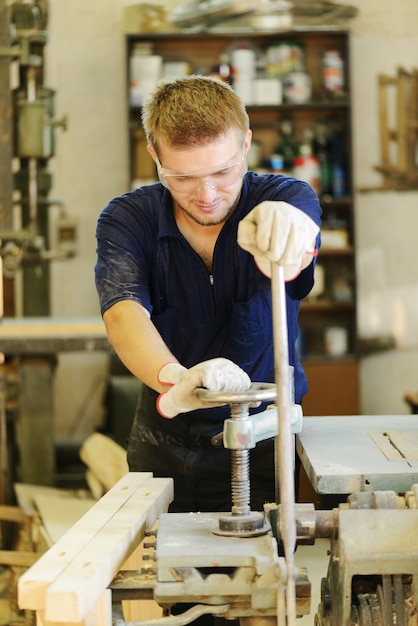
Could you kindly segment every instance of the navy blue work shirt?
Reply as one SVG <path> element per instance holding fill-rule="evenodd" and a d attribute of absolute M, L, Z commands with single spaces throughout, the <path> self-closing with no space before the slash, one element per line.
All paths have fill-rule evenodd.
<path fill-rule="evenodd" d="M 202 361 L 216 357 L 227 357 L 245 370 L 253 381 L 274 382 L 274 362 L 272 328 L 271 281 L 257 268 L 253 256 L 237 244 L 237 230 L 240 220 L 258 204 L 266 200 L 285 201 L 304 211 L 319 225 L 321 213 L 318 197 L 308 184 L 285 176 L 247 172 L 244 178 L 241 196 L 235 211 L 225 223 L 215 245 L 212 274 L 208 273 L 206 266 L 178 229 L 174 217 L 170 192 L 159 183 L 141 187 L 112 200 L 100 215 L 97 227 L 97 262 L 95 268 L 96 285 L 102 314 L 120 300 L 134 300 L 150 312 L 151 319 L 169 348 L 179 361 L 188 368 Z M 295 400 L 299 403 L 307 389 L 307 381 L 296 352 L 299 303 L 313 287 L 313 263 L 294 280 L 286 283 L 287 318 L 289 343 L 289 363 L 295 367 Z M 201 419 L 212 410 L 198 410 Z"/>

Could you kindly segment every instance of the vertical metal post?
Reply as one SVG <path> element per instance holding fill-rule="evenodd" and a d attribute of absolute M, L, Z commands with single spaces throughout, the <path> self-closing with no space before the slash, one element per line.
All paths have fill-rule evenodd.
<path fill-rule="evenodd" d="M 12 225 L 12 170 L 11 166 L 12 160 L 12 113 L 10 83 L 10 63 L 11 57 L 8 52 L 10 49 L 10 37 L 9 30 L 10 26 L 9 15 L 9 10 L 7 0 L 0 0 L 0 135 L 1 139 L 0 144 L 0 168 L 1 174 L 0 197 L 0 229 L 10 229 Z"/>
<path fill-rule="evenodd" d="M 273 332 L 275 367 L 275 381 L 277 394 L 278 422 L 278 434 L 275 439 L 276 483 L 276 490 L 277 502 L 280 502 L 280 531 L 284 548 L 287 570 L 286 598 L 287 626 L 294 626 L 296 621 L 295 572 L 294 555 L 296 544 L 296 529 L 294 507 L 295 498 L 294 491 L 294 482 L 293 439 L 291 430 L 289 369 L 287 317 L 284 272 L 283 266 L 271 263 L 272 299 Z"/>
<path fill-rule="evenodd" d="M 10 83 L 10 56 L 7 52 L 10 50 L 9 19 L 9 9 L 7 5 L 7 0 L 0 0 L 0 139 L 0 170 L 1 174 L 0 195 L 0 230 L 9 230 L 12 226 L 12 193 L 13 189 L 12 160 L 12 113 Z M 4 296 L 2 264 L 0 262 L 0 291 L 1 305 L 0 320 L 4 313 L 3 300 Z M 2 242 L 0 234 L 0 247 Z"/>

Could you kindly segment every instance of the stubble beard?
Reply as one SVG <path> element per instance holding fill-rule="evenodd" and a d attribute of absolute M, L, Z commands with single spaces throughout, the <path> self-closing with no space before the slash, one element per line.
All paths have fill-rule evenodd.
<path fill-rule="evenodd" d="M 219 225 L 226 222 L 231 216 L 235 210 L 239 200 L 240 193 L 226 211 L 223 216 L 216 219 L 211 219 L 210 214 L 205 220 L 204 218 L 194 214 L 186 208 L 176 199 L 175 202 L 179 209 L 184 213 L 193 221 L 197 224 L 204 227 L 214 226 Z"/>

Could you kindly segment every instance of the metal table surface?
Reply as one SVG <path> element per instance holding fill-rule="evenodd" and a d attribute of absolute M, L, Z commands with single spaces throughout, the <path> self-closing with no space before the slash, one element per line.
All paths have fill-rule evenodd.
<path fill-rule="evenodd" d="M 348 494 L 358 491 L 368 491 L 391 490 L 402 493 L 410 489 L 411 485 L 418 482 L 418 415 L 364 415 L 362 416 L 317 416 L 304 418 L 302 432 L 296 436 L 296 449 L 309 479 L 318 494 Z"/>

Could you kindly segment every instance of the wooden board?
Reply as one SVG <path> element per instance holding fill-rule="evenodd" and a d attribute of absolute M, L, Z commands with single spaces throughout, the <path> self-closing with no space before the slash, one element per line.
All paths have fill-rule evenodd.
<path fill-rule="evenodd" d="M 154 524 L 159 514 L 166 511 L 173 497 L 173 484 L 171 479 L 155 478 L 149 473 L 128 473 L 102 498 L 51 548 L 18 581 L 18 602 L 20 608 L 38 611 L 46 621 L 83 623 L 87 616 L 96 610 L 97 604 L 121 566 L 143 538 L 145 530 Z"/>
<path fill-rule="evenodd" d="M 91 495 L 89 491 L 85 489 L 64 489 L 40 485 L 38 485 L 16 482 L 18 483 L 14 483 L 14 489 L 18 505 L 25 515 L 30 516 L 38 514 L 38 511 L 35 500 L 38 496 L 42 496 L 66 499 L 69 498 L 77 498 L 81 500 L 91 500 Z"/>
<path fill-rule="evenodd" d="M 73 497 L 62 498 L 50 495 L 36 495 L 34 499 L 36 506 L 42 520 L 42 523 L 46 531 L 51 546 L 57 542 L 84 514 L 94 506 L 96 500 L 90 500 Z"/>
<path fill-rule="evenodd" d="M 64 319 L 44 317 L 36 318 L 30 317 L 28 318 L 3 318 L 0 325 L 0 352 L 7 354 L 32 354 L 36 353 L 49 354 L 61 351 L 85 351 L 106 350 L 110 348 L 102 318 L 83 318 L 79 319 L 73 318 Z"/>
<path fill-rule="evenodd" d="M 392 490 L 402 493 L 410 489 L 411 485 L 418 482 L 418 416 L 391 415 L 356 416 L 331 416 L 305 417 L 302 431 L 296 438 L 296 447 L 303 466 L 316 492 L 320 494 L 348 494 L 358 491 Z"/>

